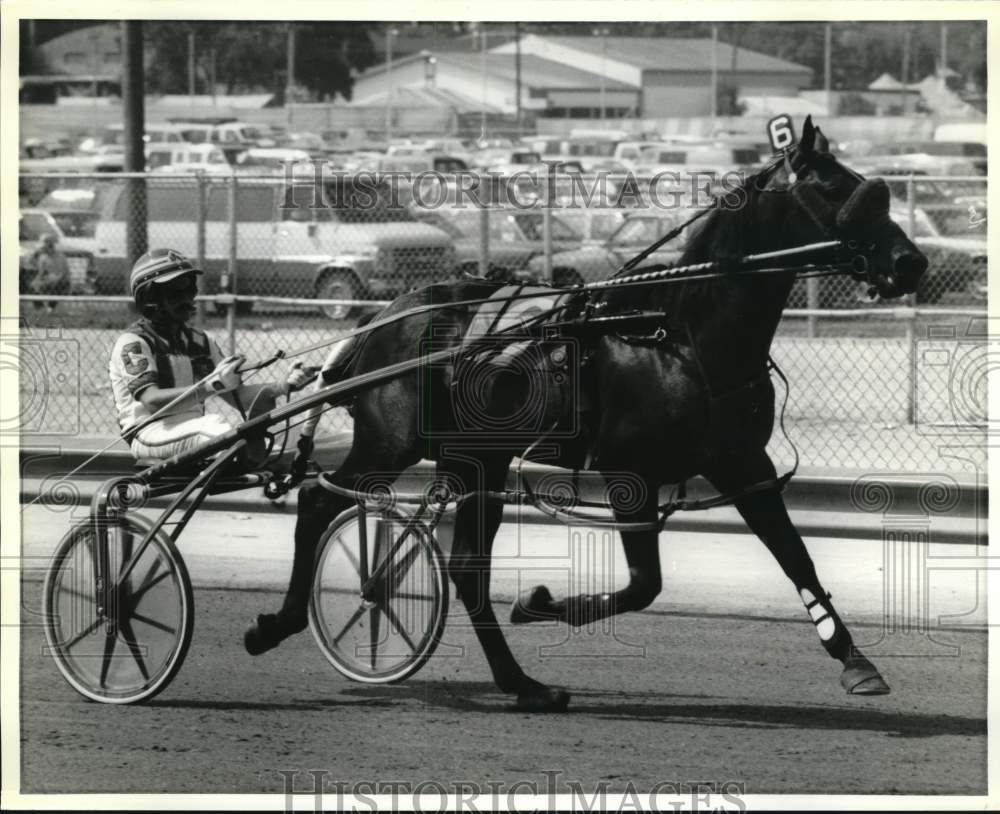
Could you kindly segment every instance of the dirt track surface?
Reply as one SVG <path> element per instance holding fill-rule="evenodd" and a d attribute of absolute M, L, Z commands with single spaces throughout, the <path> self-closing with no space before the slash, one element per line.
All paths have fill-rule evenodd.
<path fill-rule="evenodd" d="M 178 677 L 160 696 L 143 706 L 119 707 L 90 703 L 75 694 L 42 651 L 45 635 L 28 612 L 22 634 L 22 792 L 120 792 L 283 793 L 282 770 L 326 770 L 328 782 L 387 781 L 504 783 L 534 780 L 545 793 L 545 772 L 559 772 L 556 792 L 568 793 L 571 781 L 592 792 L 602 780 L 621 791 L 629 780 L 640 791 L 661 782 L 741 782 L 746 793 L 986 793 L 986 634 L 950 631 L 939 636 L 961 647 L 956 658 L 886 658 L 878 663 L 894 694 L 866 699 L 846 696 L 838 684 L 839 666 L 824 655 L 809 623 L 659 611 L 619 617 L 612 632 L 571 634 L 557 625 L 505 626 L 513 650 L 530 676 L 567 686 L 574 695 L 567 715 L 535 716 L 509 711 L 510 699 L 496 691 L 460 605 L 453 602 L 441 655 L 401 685 L 376 687 L 352 683 L 329 667 L 307 631 L 255 660 L 242 651 L 241 635 L 247 619 L 280 600 L 271 591 L 195 588 L 196 620 L 193 643 Z M 25 581 L 23 606 L 39 608 L 41 583 Z M 507 605 L 496 603 L 500 620 L 506 620 Z"/>

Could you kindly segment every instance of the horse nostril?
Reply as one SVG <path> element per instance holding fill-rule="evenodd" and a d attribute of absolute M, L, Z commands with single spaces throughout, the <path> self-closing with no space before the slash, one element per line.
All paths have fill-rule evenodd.
<path fill-rule="evenodd" d="M 928 261 L 925 255 L 921 253 L 909 251 L 903 251 L 893 255 L 893 274 L 896 279 L 909 280 L 915 280 L 921 276 L 926 270 L 928 266 Z"/>

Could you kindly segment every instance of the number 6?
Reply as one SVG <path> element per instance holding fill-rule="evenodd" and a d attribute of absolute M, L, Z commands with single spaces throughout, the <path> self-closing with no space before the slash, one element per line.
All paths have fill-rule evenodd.
<path fill-rule="evenodd" d="M 775 152 L 779 152 L 791 147 L 795 140 L 791 118 L 785 114 L 781 114 L 771 119 L 767 125 L 769 139 L 772 147 Z"/>

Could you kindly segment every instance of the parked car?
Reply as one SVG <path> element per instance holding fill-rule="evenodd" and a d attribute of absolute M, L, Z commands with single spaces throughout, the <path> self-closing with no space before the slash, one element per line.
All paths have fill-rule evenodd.
<path fill-rule="evenodd" d="M 552 260 L 553 282 L 558 285 L 573 285 L 605 279 L 615 272 L 635 255 L 648 247 L 678 224 L 678 213 L 659 210 L 654 212 L 639 212 L 629 215 L 617 230 L 603 243 L 583 245 L 576 249 L 554 254 Z M 683 236 L 679 236 L 676 242 L 671 242 L 651 255 L 646 262 L 669 264 L 676 262 L 682 253 Z M 535 258 L 528 264 L 529 279 L 540 281 L 544 279 L 544 258 Z"/>
<path fill-rule="evenodd" d="M 309 152 L 302 149 L 284 147 L 280 148 L 250 148 L 237 157 L 235 167 L 239 172 L 256 173 L 285 173 L 287 165 L 295 165 L 303 162 L 312 171 L 311 157 Z"/>
<path fill-rule="evenodd" d="M 324 200 L 316 200 L 317 188 L 309 183 L 287 187 L 280 178 L 245 180 L 238 185 L 235 211 L 236 277 L 229 279 L 230 222 L 228 185 L 209 183 L 205 189 L 204 266 L 203 293 L 215 294 L 227 289 L 246 295 L 339 299 L 391 298 L 417 285 L 454 276 L 454 249 L 449 235 L 430 225 L 416 222 L 408 211 L 390 205 L 390 190 L 367 179 L 352 176 L 331 178 L 322 189 Z M 147 225 L 149 246 L 169 246 L 192 257 L 199 257 L 198 199 L 198 185 L 185 179 L 151 179 L 147 184 Z M 98 292 L 121 295 L 127 288 L 126 228 L 129 200 L 123 184 L 109 190 L 95 236 Z M 321 307 L 330 318 L 343 319 L 357 309 L 347 306 Z"/>
<path fill-rule="evenodd" d="M 755 167 L 760 161 L 759 151 L 753 147 L 720 147 L 712 145 L 693 145 L 674 144 L 665 147 L 643 148 L 635 164 L 636 174 L 652 175 L 665 172 L 689 173 L 698 172 L 710 172 L 716 175 L 721 175 L 730 171 Z"/>
<path fill-rule="evenodd" d="M 557 215 L 558 219 L 574 230 L 585 244 L 598 243 L 605 243 L 626 219 L 626 212 L 620 209 L 606 208 L 588 208 L 560 209 Z"/>
<path fill-rule="evenodd" d="M 323 138 L 318 134 L 306 132 L 298 132 L 288 134 L 279 140 L 282 148 L 306 151 L 311 158 L 327 158 L 331 152 L 331 148 Z"/>
<path fill-rule="evenodd" d="M 193 121 L 171 122 L 178 126 L 180 133 L 185 140 L 193 144 L 213 144 L 221 150 L 229 163 L 234 163 L 239 154 L 252 147 L 275 147 L 277 142 L 273 133 L 261 126 L 233 120 L 217 120 Z"/>
<path fill-rule="evenodd" d="M 547 166 L 538 152 L 531 150 L 515 149 L 489 148 L 472 154 L 471 161 L 472 166 L 491 172 L 509 174 L 522 171 L 544 170 Z"/>
<path fill-rule="evenodd" d="M 49 213 L 56 222 L 63 235 L 72 238 L 93 238 L 100 215 L 101 185 L 96 185 L 89 187 L 55 189 L 46 194 L 37 204 L 36 208 Z"/>
<path fill-rule="evenodd" d="M 987 277 L 988 258 L 986 233 L 969 227 L 968 218 L 943 222 L 945 229 L 921 208 L 913 212 L 913 240 L 929 260 L 928 270 L 921 280 L 916 293 L 917 303 L 937 303 L 941 302 L 968 303 L 983 298 Z M 906 231 L 909 227 L 909 212 L 904 209 L 892 209 L 889 215 Z"/>
<path fill-rule="evenodd" d="M 489 211 L 489 269 L 491 274 L 503 276 L 526 269 L 531 259 L 541 255 L 544 251 L 543 228 L 543 213 L 537 210 L 525 211 Z M 475 276 L 479 275 L 481 247 L 480 233 L 482 213 L 480 209 L 467 209 L 459 210 L 444 208 L 435 210 L 414 210 L 420 219 L 446 231 L 454 240 L 457 271 Z M 580 246 L 582 237 L 557 214 L 551 217 L 552 246 L 556 253 Z"/>
<path fill-rule="evenodd" d="M 44 235 L 49 234 L 53 235 L 58 239 L 57 247 L 66 257 L 70 273 L 70 293 L 95 293 L 93 239 L 67 236 L 51 214 L 41 209 L 22 209 L 19 214 L 18 234 L 19 248 L 19 292 L 28 293 L 31 280 L 35 272 L 35 254 Z"/>
<path fill-rule="evenodd" d="M 861 174 L 877 176 L 889 174 L 899 175 L 918 174 L 933 176 L 977 176 L 982 174 L 979 169 L 981 159 L 921 154 L 895 154 L 891 155 L 879 154 L 870 155 L 852 164 L 852 168 Z"/>
<path fill-rule="evenodd" d="M 873 148 L 873 154 L 881 154 L 889 156 L 924 156 L 948 158 L 962 158 L 967 160 L 977 174 L 986 175 L 987 151 L 985 144 L 975 142 L 959 141 L 933 141 L 907 140 L 903 139 L 889 144 L 879 145 Z"/>

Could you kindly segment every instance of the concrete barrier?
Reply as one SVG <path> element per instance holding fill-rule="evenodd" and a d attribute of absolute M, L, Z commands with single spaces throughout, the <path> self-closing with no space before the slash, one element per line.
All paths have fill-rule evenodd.
<path fill-rule="evenodd" d="M 854 539 L 875 539 L 904 519 L 910 523 L 924 521 L 931 532 L 931 542 L 987 545 L 988 486 L 954 474 L 905 474 L 855 471 L 801 470 L 785 490 L 786 504 L 803 536 Z M 134 459 L 122 443 L 102 451 L 110 438 L 75 438 L 63 446 L 57 438 L 33 438 L 20 449 L 22 501 L 64 505 L 68 503 L 87 504 L 100 483 L 113 476 L 134 473 Z M 605 481 L 595 473 L 583 473 L 576 479 L 566 470 L 526 463 L 520 473 L 532 486 L 573 486 L 581 500 L 603 501 L 607 498 Z M 669 530 L 730 533 L 746 531 L 745 525 L 732 506 L 703 511 L 678 512 L 669 519 Z M 274 506 L 256 490 L 212 497 L 205 507 L 225 509 L 289 511 L 284 505 Z M 423 461 L 402 473 L 395 486 L 401 494 L 421 493 L 434 472 L 434 463 Z M 348 433 L 321 442 L 315 456 L 325 467 L 336 468 L 344 460 L 351 439 Z M 514 506 L 507 508 L 507 519 L 518 517 L 533 522 L 554 522 L 541 512 Z M 700 477 L 688 482 L 688 498 L 706 497 L 717 493 Z M 518 488 L 517 476 L 512 468 L 507 487 Z M 71 479 L 64 476 L 99 454 Z M 291 458 L 291 452 L 286 452 L 284 464 Z"/>

